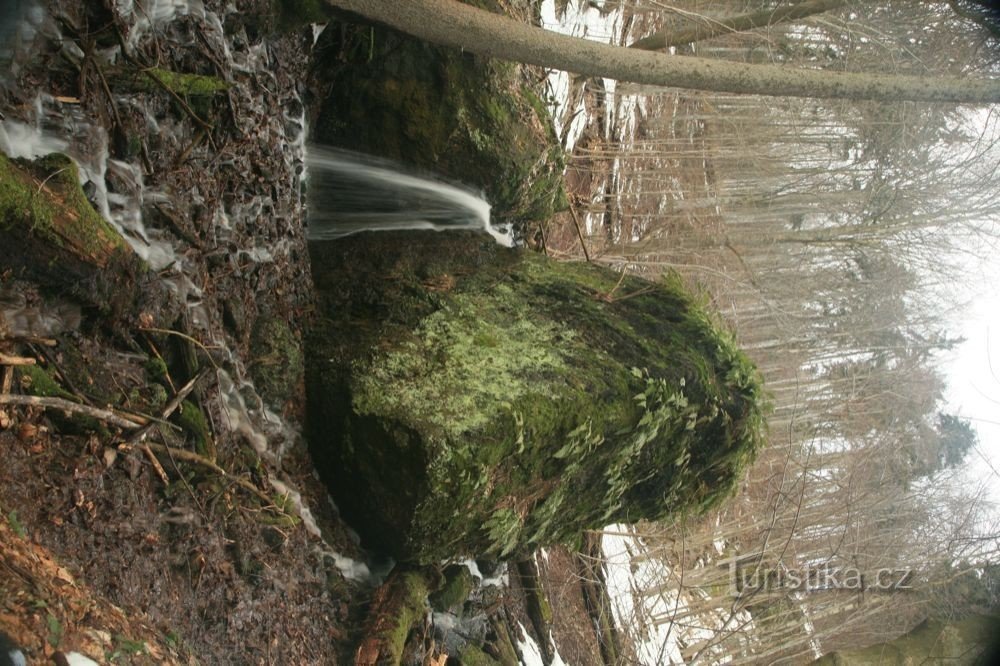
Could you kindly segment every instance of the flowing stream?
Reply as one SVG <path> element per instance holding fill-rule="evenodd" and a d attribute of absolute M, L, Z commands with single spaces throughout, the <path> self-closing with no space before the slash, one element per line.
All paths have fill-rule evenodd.
<path fill-rule="evenodd" d="M 308 184 L 308 223 L 307 236 L 310 241 L 333 239 L 364 231 L 422 229 L 439 231 L 464 229 L 483 230 L 489 233 L 502 245 L 513 246 L 511 230 L 491 226 L 490 205 L 479 195 L 463 186 L 451 184 L 430 176 L 420 175 L 396 163 L 352 152 L 311 145 L 307 150 Z"/>

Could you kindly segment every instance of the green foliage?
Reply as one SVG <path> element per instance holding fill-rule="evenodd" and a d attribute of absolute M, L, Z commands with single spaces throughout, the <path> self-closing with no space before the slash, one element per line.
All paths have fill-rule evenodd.
<path fill-rule="evenodd" d="M 350 339 L 336 328 L 324 329 L 310 369 L 311 414 L 324 416 L 312 426 L 311 447 L 341 507 L 368 529 L 364 535 L 402 559 L 433 562 L 460 554 L 514 557 L 539 545 L 574 542 L 582 531 L 612 522 L 662 518 L 680 512 L 706 510 L 730 493 L 762 444 L 766 402 L 759 374 L 699 299 L 687 292 L 674 275 L 654 284 L 588 265 L 552 262 L 541 256 L 480 245 L 475 235 L 436 236 L 428 260 L 408 238 L 380 237 L 336 242 L 351 277 L 318 276 L 317 283 L 335 285 L 337 299 L 327 304 L 326 316 L 340 317 Z M 458 275 L 449 291 L 429 291 L 416 276 Z M 391 278 L 357 275 L 358 265 L 370 260 L 391 268 Z M 335 266 L 334 256 L 316 255 L 313 266 Z"/>
<path fill-rule="evenodd" d="M 46 621 L 48 632 L 48 643 L 54 648 L 58 648 L 62 640 L 64 630 L 61 621 L 52 614 L 50 613 L 46 615 Z"/>
<path fill-rule="evenodd" d="M 940 439 L 940 452 L 938 458 L 938 464 L 940 469 L 952 468 L 962 464 L 969 450 L 978 444 L 978 435 L 969 420 L 953 415 L 941 413 L 938 415 L 937 432 Z"/>

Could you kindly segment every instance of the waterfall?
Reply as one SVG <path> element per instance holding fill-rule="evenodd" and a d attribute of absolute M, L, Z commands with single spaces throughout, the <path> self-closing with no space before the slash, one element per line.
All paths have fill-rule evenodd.
<path fill-rule="evenodd" d="M 310 241 L 332 239 L 363 231 L 418 229 L 435 230 L 477 229 L 488 231 L 501 245 L 512 246 L 513 240 L 510 230 L 493 227 L 490 222 L 490 205 L 478 195 L 467 188 L 417 174 L 396 163 L 352 152 L 310 145 L 307 149 L 307 236 Z"/>

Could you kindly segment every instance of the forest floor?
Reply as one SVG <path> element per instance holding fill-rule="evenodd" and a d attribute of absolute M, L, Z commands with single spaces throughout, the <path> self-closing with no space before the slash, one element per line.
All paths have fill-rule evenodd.
<path fill-rule="evenodd" d="M 93 304 L 77 305 L 21 268 L 0 267 L 0 395 L 39 398 L 33 406 L 0 402 L 0 628 L 22 646 L 31 663 L 48 663 L 55 651 L 77 650 L 103 663 L 326 664 L 351 662 L 374 586 L 366 571 L 378 568 L 337 514 L 313 471 L 302 432 L 301 335 L 311 313 L 311 288 L 295 159 L 288 159 L 310 97 L 305 85 L 312 29 L 263 38 L 271 6 L 264 0 L 242 0 L 238 12 L 226 12 L 225 3 L 205 0 L 203 16 L 192 12 L 150 29 L 143 19 L 107 11 L 102 4 L 54 1 L 30 51 L 0 91 L 6 141 L 22 129 L 62 138 L 66 151 L 88 166 L 83 190 L 124 220 L 131 200 L 146 224 L 124 229 L 175 300 L 147 305 L 119 320 L 107 321 Z M 571 552 L 557 547 L 537 559 L 542 603 L 515 573 L 492 611 L 507 625 L 513 644 L 529 633 L 540 646 L 554 641 L 565 664 L 602 664 L 594 629 Z M 227 84 L 208 94 L 137 82 L 153 65 L 174 71 L 203 74 Z M 129 417 L 137 425 L 124 427 L 53 407 L 55 398 Z M 111 62 L 101 55 L 106 48 L 135 40 L 131 59 Z M 159 249 L 171 256 L 157 264 Z M 174 398 L 185 400 L 172 414 Z"/>

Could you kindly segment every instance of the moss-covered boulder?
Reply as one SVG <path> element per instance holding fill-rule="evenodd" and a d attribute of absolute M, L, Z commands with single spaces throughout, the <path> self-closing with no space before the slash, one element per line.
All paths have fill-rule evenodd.
<path fill-rule="evenodd" d="M 707 507 L 730 490 L 761 442 L 762 400 L 758 374 L 700 303 L 671 278 L 654 284 L 585 264 L 556 262 L 532 253 L 498 247 L 489 237 L 474 233 L 383 232 L 312 245 L 311 253 L 323 316 L 308 345 L 307 382 L 311 446 L 315 460 L 343 512 L 369 545 L 403 559 L 430 562 L 461 554 L 506 556 L 540 544 L 574 541 L 584 529 Z"/>
<path fill-rule="evenodd" d="M 324 98 L 313 126 L 313 140 L 319 143 L 393 159 L 482 189 L 493 208 L 493 223 L 498 224 L 543 220 L 568 205 L 562 183 L 563 153 L 553 129 L 551 118 L 535 87 L 540 77 L 529 78 L 522 66 L 486 59 L 459 51 L 431 45 L 385 28 L 340 21 L 327 27 L 318 45 L 315 78 Z"/>

